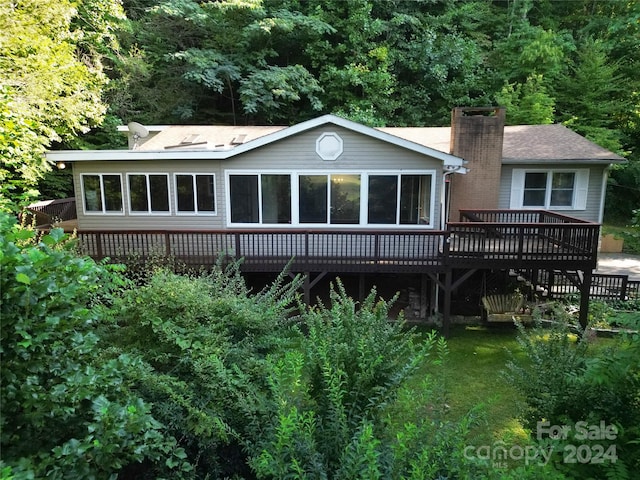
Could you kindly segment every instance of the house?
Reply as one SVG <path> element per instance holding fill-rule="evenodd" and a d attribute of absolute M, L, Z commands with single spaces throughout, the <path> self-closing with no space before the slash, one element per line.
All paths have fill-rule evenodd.
<path fill-rule="evenodd" d="M 329 114 L 292 126 L 129 126 L 129 150 L 74 151 L 49 151 L 49 161 L 73 166 L 78 231 L 82 248 L 93 257 L 117 257 L 132 253 L 145 255 L 159 251 L 193 264 L 211 263 L 219 254 L 243 258 L 246 272 L 279 271 L 289 260 L 291 269 L 306 274 L 305 296 L 313 284 L 327 273 L 348 273 L 361 275 L 400 274 L 419 275 L 421 311 L 438 308 L 438 296 L 444 291 L 444 318 L 448 321 L 451 293 L 475 272 L 484 269 L 559 269 L 580 272 L 580 288 L 588 288 L 591 270 L 595 267 L 599 226 L 602 219 L 607 169 L 623 159 L 560 125 L 504 127 L 504 108 L 455 108 L 451 127 L 371 128 Z"/>

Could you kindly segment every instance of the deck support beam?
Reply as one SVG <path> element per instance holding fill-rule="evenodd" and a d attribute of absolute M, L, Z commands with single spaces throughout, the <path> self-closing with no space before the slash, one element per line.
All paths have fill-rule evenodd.
<path fill-rule="evenodd" d="M 592 271 L 590 270 L 583 271 L 582 280 L 580 288 L 580 299 L 579 322 L 583 330 L 587 328 L 588 322 L 589 305 L 591 285 L 592 281 Z"/>
<path fill-rule="evenodd" d="M 443 316 L 442 333 L 445 338 L 448 338 L 450 334 L 450 324 L 451 304 L 452 282 L 452 268 L 447 268 L 445 272 L 444 293 L 444 303 Z"/>
<path fill-rule="evenodd" d="M 427 318 L 427 288 L 428 286 L 427 277 L 425 274 L 421 274 L 420 277 L 420 319 L 424 322 Z"/>
<path fill-rule="evenodd" d="M 311 301 L 310 290 L 323 278 L 327 275 L 328 271 L 324 271 L 317 274 L 313 280 L 311 278 L 311 272 L 304 272 L 303 295 L 303 300 L 306 305 L 310 305 Z"/>

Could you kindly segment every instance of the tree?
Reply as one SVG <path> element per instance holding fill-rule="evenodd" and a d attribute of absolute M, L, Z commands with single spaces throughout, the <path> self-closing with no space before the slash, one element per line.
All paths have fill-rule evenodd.
<path fill-rule="evenodd" d="M 79 134 L 100 123 L 107 107 L 100 97 L 107 80 L 103 70 L 101 45 L 120 12 L 115 1 L 87 0 L 76 4 L 68 0 L 21 0 L 16 2 L 3 2 L 0 8 L 0 22 L 3 26 L 0 36 L 0 46 L 4 54 L 0 57 L 0 84 L 4 87 L 0 93 L 0 152 L 2 159 L 0 170 L 1 196 L 0 207 L 4 210 L 14 210 L 36 195 L 35 184 L 50 168 L 43 156 L 45 148 L 58 141 L 71 141 Z"/>
<path fill-rule="evenodd" d="M 496 99 L 500 105 L 506 107 L 506 122 L 510 125 L 533 124 L 548 124 L 553 123 L 554 117 L 554 100 L 547 92 L 543 82 L 542 75 L 530 75 L 524 84 L 517 83 L 511 84 L 506 84 L 500 92 L 496 95 Z"/>

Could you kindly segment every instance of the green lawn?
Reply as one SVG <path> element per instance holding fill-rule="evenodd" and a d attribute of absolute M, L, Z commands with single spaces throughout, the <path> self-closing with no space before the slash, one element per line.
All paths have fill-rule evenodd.
<path fill-rule="evenodd" d="M 460 419 L 472 409 L 479 417 L 478 425 L 472 430 L 471 442 L 477 445 L 492 444 L 497 441 L 502 441 L 509 445 L 527 445 L 529 436 L 518 421 L 518 412 L 520 400 L 519 394 L 508 383 L 502 375 L 511 356 L 510 352 L 517 356 L 521 350 L 516 340 L 517 332 L 512 325 L 491 328 L 458 326 L 452 329 L 451 335 L 447 342 L 449 353 L 446 360 L 444 383 L 446 392 L 447 416 L 453 421 Z M 433 365 L 427 365 L 416 374 L 413 387 L 417 392 L 424 377 L 433 371 Z"/>
<path fill-rule="evenodd" d="M 515 328 L 506 326 L 493 328 L 471 327 L 454 329 L 448 341 L 449 353 L 447 368 L 449 373 L 446 379 L 452 418 L 460 417 L 476 406 L 482 404 L 484 416 L 482 424 L 474 430 L 477 440 L 485 442 L 503 441 L 507 444 L 526 444 L 528 436 L 518 421 L 518 405 L 521 399 L 518 394 L 503 377 L 502 373 L 511 357 L 509 351 L 516 355 L 521 351 L 516 340 Z"/>
<path fill-rule="evenodd" d="M 480 423 L 473 431 L 473 441 L 477 444 L 491 444 L 497 441 L 502 441 L 509 445 L 519 444 L 524 445 L 528 442 L 528 434 L 522 427 L 518 419 L 518 406 L 521 401 L 519 394 L 509 385 L 502 375 L 510 358 L 510 352 L 516 356 L 521 352 L 516 339 L 516 329 L 510 326 L 492 327 L 456 327 L 448 340 L 449 353 L 447 364 L 446 388 L 449 393 L 448 403 L 451 408 L 450 413 L 452 419 L 459 418 L 478 405 L 482 406 L 480 411 L 482 415 Z"/>

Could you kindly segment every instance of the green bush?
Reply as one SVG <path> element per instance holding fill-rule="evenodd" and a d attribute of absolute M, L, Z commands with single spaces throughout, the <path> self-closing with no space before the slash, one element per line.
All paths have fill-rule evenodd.
<path fill-rule="evenodd" d="M 408 388 L 408 381 L 420 366 L 429 363 L 434 367 L 441 366 L 446 356 L 446 341 L 434 334 L 422 337 L 409 330 L 400 322 L 389 322 L 389 303 L 375 301 L 375 290 L 360 306 L 346 295 L 340 283 L 332 290 L 330 307 L 311 307 L 301 319 L 304 332 L 297 347 L 271 358 L 272 369 L 269 380 L 275 408 L 262 440 L 254 451 L 251 464 L 259 479 L 377 479 L 484 478 L 480 475 L 487 467 L 464 457 L 463 450 L 471 424 L 470 417 L 459 423 L 444 419 L 441 378 L 436 375 L 427 379 L 419 392 Z"/>
<path fill-rule="evenodd" d="M 114 293 L 124 286 L 112 269 L 73 254 L 67 236 L 58 228 L 37 240 L 33 231 L 18 228 L 10 217 L 2 215 L 0 221 L 0 300 L 2 372 L 0 394 L 0 418 L 3 471 L 15 478 L 109 478 L 130 465 L 145 461 L 164 463 L 165 459 L 176 458 L 176 466 L 183 467 L 179 459 L 183 454 L 171 437 L 164 438 L 161 425 L 149 414 L 149 406 L 133 393 L 122 372 L 139 367 L 138 361 L 131 356 L 119 355 L 107 361 L 100 361 L 98 336 L 95 331 L 104 321 L 104 303 L 112 301 Z"/>
<path fill-rule="evenodd" d="M 266 380 L 268 373 L 265 356 L 284 348 L 290 336 L 290 317 L 296 298 L 297 280 L 285 284 L 283 275 L 268 288 L 255 294 L 250 292 L 240 274 L 238 265 L 234 264 L 226 270 L 215 268 L 211 274 L 198 277 L 177 275 L 166 271 L 157 271 L 146 285 L 127 292 L 114 308 L 116 327 L 108 338 L 114 352 L 123 352 L 142 360 L 144 368 L 129 371 L 141 395 L 153 405 L 153 413 L 179 441 L 194 466 L 196 478 L 222 478 L 250 474 L 246 459 L 246 446 L 258 440 L 266 412 L 270 411 Z"/>
<path fill-rule="evenodd" d="M 631 472 L 638 471 L 640 462 L 640 335 L 636 333 L 621 336 L 611 347 L 595 348 L 591 334 L 587 331 L 580 337 L 571 334 L 567 322 L 558 321 L 549 327 L 526 330 L 520 325 L 519 342 L 526 356 L 524 361 L 513 360 L 508 366 L 507 377 L 523 395 L 526 405 L 522 412 L 525 425 L 538 437 L 538 422 L 545 421 L 552 426 L 569 426 L 567 437 L 551 438 L 542 434 L 542 440 L 556 449 L 555 461 L 557 468 L 573 478 L 630 478 Z M 615 426 L 618 432 L 615 439 L 583 438 L 576 427 L 579 421 L 589 426 Z M 603 462 L 580 461 L 567 464 L 567 452 L 582 445 L 583 452 L 597 454 L 599 449 L 616 454 L 595 458 Z"/>

